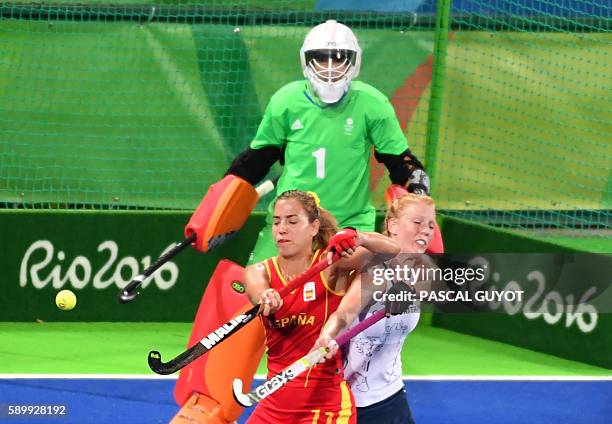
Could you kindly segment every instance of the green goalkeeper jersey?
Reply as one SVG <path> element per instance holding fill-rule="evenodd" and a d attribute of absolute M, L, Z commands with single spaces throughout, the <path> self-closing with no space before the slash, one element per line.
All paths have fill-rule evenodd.
<path fill-rule="evenodd" d="M 286 147 L 283 173 L 277 184 L 277 194 L 292 189 L 315 192 L 321 200 L 321 206 L 333 214 L 341 227 L 351 226 L 364 231 L 374 231 L 375 210 L 371 202 L 370 181 L 370 154 L 372 145 L 378 153 L 399 154 L 409 148 L 389 100 L 375 88 L 359 81 L 352 82 L 349 91 L 338 104 L 330 105 L 322 104 L 310 91 L 306 80 L 289 83 L 274 94 L 268 105 L 255 137 L 250 147 L 256 149 L 268 146 Z"/>

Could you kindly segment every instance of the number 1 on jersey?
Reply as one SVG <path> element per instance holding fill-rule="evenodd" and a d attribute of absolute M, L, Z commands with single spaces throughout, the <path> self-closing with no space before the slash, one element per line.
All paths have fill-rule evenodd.
<path fill-rule="evenodd" d="M 325 177 L 325 148 L 322 147 L 312 153 L 312 156 L 314 156 L 316 160 L 316 177 L 320 179 L 324 179 Z"/>

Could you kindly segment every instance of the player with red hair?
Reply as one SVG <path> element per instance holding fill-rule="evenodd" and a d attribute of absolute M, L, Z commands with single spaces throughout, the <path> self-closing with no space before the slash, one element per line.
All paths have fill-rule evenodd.
<path fill-rule="evenodd" d="M 406 337 L 417 325 L 420 314 L 418 302 L 377 302 L 374 295 L 376 291 L 387 292 L 391 290 L 396 294 L 407 291 L 414 291 L 415 280 L 403 281 L 387 281 L 377 284 L 364 273 L 356 278 L 334 314 L 328 320 L 313 348 L 329 345 L 341 331 L 366 319 L 382 309 L 386 309 L 391 314 L 352 339 L 345 353 L 345 378 L 350 385 L 356 401 L 358 423 L 363 424 L 407 424 L 414 423 L 402 380 L 402 369 L 401 352 Z M 435 204 L 430 197 L 407 194 L 391 202 L 385 221 L 385 233 L 398 242 L 402 253 L 378 266 L 382 269 L 394 269 L 398 266 L 412 268 L 420 266 L 423 257 L 414 254 L 424 254 L 433 237 L 435 224 Z M 328 357 L 335 357 L 338 345 L 333 345 Z M 431 289 L 425 284 L 421 289 Z"/>

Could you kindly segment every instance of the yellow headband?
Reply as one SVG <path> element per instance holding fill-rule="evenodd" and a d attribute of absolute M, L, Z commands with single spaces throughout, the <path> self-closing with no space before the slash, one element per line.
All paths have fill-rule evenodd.
<path fill-rule="evenodd" d="M 312 196 L 315 201 L 316 206 L 319 207 L 320 207 L 320 199 L 319 197 L 315 192 L 311 191 L 307 191 L 308 194 Z"/>

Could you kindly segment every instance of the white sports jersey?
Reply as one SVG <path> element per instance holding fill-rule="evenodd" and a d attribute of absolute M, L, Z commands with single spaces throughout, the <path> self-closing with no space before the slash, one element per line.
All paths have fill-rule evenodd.
<path fill-rule="evenodd" d="M 345 354 L 345 378 L 351 387 L 357 407 L 364 407 L 381 401 L 397 392 L 403 388 L 401 354 L 402 348 L 406 337 L 417 325 L 420 315 L 420 309 L 418 305 L 411 305 L 408 313 L 385 318 L 368 328 L 351 339 L 347 354 Z M 351 327 L 364 320 L 376 312 L 384 308 L 384 304 L 378 302 L 362 312 L 351 325 Z"/>

